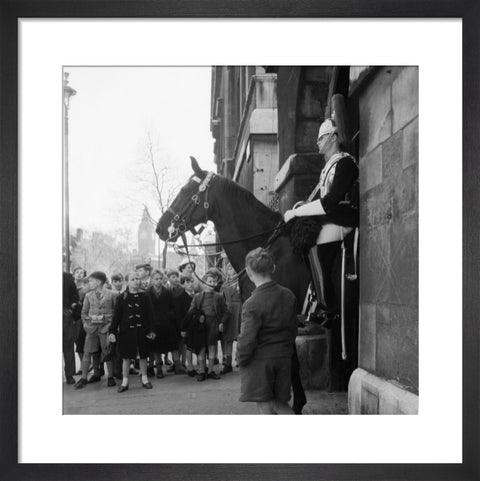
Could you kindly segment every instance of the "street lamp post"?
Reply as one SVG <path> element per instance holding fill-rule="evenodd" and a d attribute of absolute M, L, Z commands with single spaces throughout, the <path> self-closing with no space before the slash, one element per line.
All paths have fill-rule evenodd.
<path fill-rule="evenodd" d="M 71 97 L 76 94 L 76 91 L 68 85 L 69 72 L 64 72 L 63 88 L 63 116 L 64 120 L 63 127 L 63 243 L 65 251 L 65 271 L 70 273 L 70 244 L 69 221 L 69 187 L 68 164 L 68 129 L 69 119 L 68 115 L 70 102 Z"/>

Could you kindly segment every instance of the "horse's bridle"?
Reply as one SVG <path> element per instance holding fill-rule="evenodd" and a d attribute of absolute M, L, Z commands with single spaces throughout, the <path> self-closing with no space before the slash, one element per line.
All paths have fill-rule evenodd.
<path fill-rule="evenodd" d="M 211 187 L 211 183 L 215 176 L 214 172 L 209 172 L 202 181 L 198 176 L 193 176 L 192 179 L 199 184 L 198 191 L 190 198 L 191 202 L 187 203 L 180 213 L 175 212 L 170 206 L 167 211 L 174 215 L 168 230 L 169 238 L 165 241 L 168 242 L 180 236 L 182 239 L 187 257 L 190 263 L 191 260 L 185 233 L 188 229 L 195 235 L 199 234 L 195 231 L 195 226 L 189 227 L 187 225 L 188 221 L 186 216 L 192 212 L 201 202 L 200 197 L 203 192 L 204 196 L 203 204 L 204 210 L 204 222 L 208 222 L 208 210 L 210 206 L 208 199 L 209 188 Z M 266 234 L 271 234 L 264 247 L 266 247 L 275 241 L 280 231 L 285 224 L 281 219 L 275 228 L 260 233 L 253 236 L 224 243 L 225 244 L 233 244 L 262 236 Z M 245 271 L 244 267 L 235 277 L 234 281 L 238 280 Z M 215 242 L 214 244 L 208 244 L 208 246 L 220 246 L 224 244 Z M 194 271 L 194 275 L 200 282 L 205 283 Z"/>
<path fill-rule="evenodd" d="M 166 242 L 183 234 L 188 230 L 192 230 L 195 235 L 195 226 L 188 228 L 187 223 L 188 223 L 187 214 L 191 214 L 195 208 L 195 207 L 199 205 L 201 201 L 200 196 L 204 195 L 203 203 L 204 211 L 204 222 L 208 222 L 208 210 L 210 206 L 208 199 L 208 195 L 211 182 L 216 175 L 212 172 L 208 172 L 203 181 L 197 176 L 192 177 L 192 179 L 199 184 L 198 191 L 191 198 L 191 202 L 187 203 L 181 212 L 177 213 L 170 207 L 166 210 L 171 213 L 173 216 L 171 223 L 168 229 L 169 238 Z"/>

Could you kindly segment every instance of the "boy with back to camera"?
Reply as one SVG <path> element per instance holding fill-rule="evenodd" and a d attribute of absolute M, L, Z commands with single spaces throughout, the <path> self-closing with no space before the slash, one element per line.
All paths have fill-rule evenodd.
<path fill-rule="evenodd" d="M 297 328 L 297 319 L 296 298 L 291 291 L 273 281 L 272 277 L 275 267 L 273 256 L 265 249 L 257 248 L 247 254 L 245 263 L 247 274 L 256 287 L 252 294 L 243 304 L 241 329 L 237 346 L 237 360 L 240 367 L 241 387 L 240 402 L 256 402 L 259 414 L 294 414 L 289 405 L 291 381 L 291 364 Z"/>

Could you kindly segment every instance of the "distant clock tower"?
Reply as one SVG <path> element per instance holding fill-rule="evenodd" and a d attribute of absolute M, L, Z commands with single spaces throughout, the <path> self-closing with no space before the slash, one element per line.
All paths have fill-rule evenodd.
<path fill-rule="evenodd" d="M 138 229 L 138 254 L 143 257 L 149 258 L 155 254 L 155 235 L 154 228 L 150 220 L 149 214 L 147 209 L 145 206 L 141 222 Z"/>

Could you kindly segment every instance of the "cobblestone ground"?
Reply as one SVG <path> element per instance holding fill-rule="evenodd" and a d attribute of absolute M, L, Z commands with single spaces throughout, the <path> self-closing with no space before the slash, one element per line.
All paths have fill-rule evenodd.
<path fill-rule="evenodd" d="M 73 386 L 64 383 L 63 396 L 64 414 L 256 414 L 256 408 L 254 403 L 242 403 L 238 401 L 240 388 L 240 383 L 238 369 L 226 375 L 219 380 L 207 380 L 203 382 L 197 382 L 195 378 L 191 378 L 185 375 L 167 374 L 164 379 L 149 378 L 153 386 L 152 391 L 142 388 L 139 377 L 135 375 L 130 376 L 128 391 L 119 394 L 116 387 L 108 388 L 105 376 L 100 383 L 90 384 L 80 390 L 75 390 Z M 304 414 L 347 414 L 347 393 L 330 393 L 322 391 L 307 391 L 308 402 L 304 409 Z"/>

